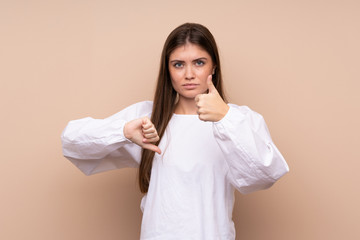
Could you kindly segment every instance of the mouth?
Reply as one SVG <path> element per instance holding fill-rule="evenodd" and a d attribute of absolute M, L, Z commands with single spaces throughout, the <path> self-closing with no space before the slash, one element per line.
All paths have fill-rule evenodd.
<path fill-rule="evenodd" d="M 186 84 L 181 85 L 186 89 L 194 89 L 200 84 L 188 83 Z"/>

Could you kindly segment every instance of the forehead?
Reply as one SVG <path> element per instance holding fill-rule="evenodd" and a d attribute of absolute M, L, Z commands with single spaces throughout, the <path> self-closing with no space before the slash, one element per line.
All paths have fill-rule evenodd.
<path fill-rule="evenodd" d="M 187 44 L 177 47 L 170 55 L 169 60 L 183 60 L 183 61 L 196 59 L 201 58 L 206 58 L 210 59 L 211 58 L 207 51 L 203 49 L 203 48 L 196 44 L 189 43 L 185 43 Z"/>

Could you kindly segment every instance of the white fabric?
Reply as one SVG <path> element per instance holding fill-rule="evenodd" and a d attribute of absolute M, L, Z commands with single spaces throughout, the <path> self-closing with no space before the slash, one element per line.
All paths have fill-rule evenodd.
<path fill-rule="evenodd" d="M 155 154 L 148 193 L 142 198 L 141 207 L 143 214 L 141 236 L 141 240 L 235 240 L 235 231 L 232 216 L 234 200 L 234 188 L 244 194 L 270 187 L 277 180 L 289 171 L 288 165 L 272 141 L 262 116 L 245 106 L 239 106 L 229 103 L 230 108 L 225 117 L 217 122 L 202 122 L 197 115 L 180 115 L 174 114 L 159 145 L 162 154 Z M 89 117 L 69 122 L 62 135 L 63 151 L 64 155 L 82 171 L 87 175 L 114 169 L 126 167 L 138 167 L 141 155 L 141 148 L 124 137 L 123 128 L 126 122 L 136 118 L 151 115 L 152 102 L 147 101 L 135 104 L 106 119 L 93 119 Z"/>

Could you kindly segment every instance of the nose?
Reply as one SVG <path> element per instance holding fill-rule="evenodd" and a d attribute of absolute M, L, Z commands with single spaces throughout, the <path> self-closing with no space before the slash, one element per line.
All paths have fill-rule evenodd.
<path fill-rule="evenodd" d="M 191 80 L 195 78 L 194 72 L 193 71 L 192 66 L 187 66 L 185 72 L 185 79 L 187 80 Z"/>

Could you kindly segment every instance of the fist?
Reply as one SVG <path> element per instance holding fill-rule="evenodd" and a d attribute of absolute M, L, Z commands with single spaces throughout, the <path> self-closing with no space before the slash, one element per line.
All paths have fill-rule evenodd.
<path fill-rule="evenodd" d="M 141 147 L 158 153 L 161 154 L 161 149 L 160 151 L 159 147 L 154 144 L 155 143 L 160 139 L 154 125 L 148 117 L 144 117 L 142 118 L 136 119 L 129 122 L 125 124 L 124 129 L 124 136 L 128 139 Z"/>
<path fill-rule="evenodd" d="M 208 93 L 204 94 L 200 94 L 195 97 L 195 101 L 198 109 L 197 114 L 199 115 L 199 119 L 203 121 L 210 121 L 215 122 L 220 120 L 225 116 L 229 109 L 229 107 L 223 100 L 217 90 L 213 84 L 211 75 L 209 75 L 207 79 L 208 91 L 209 89 Z"/>

